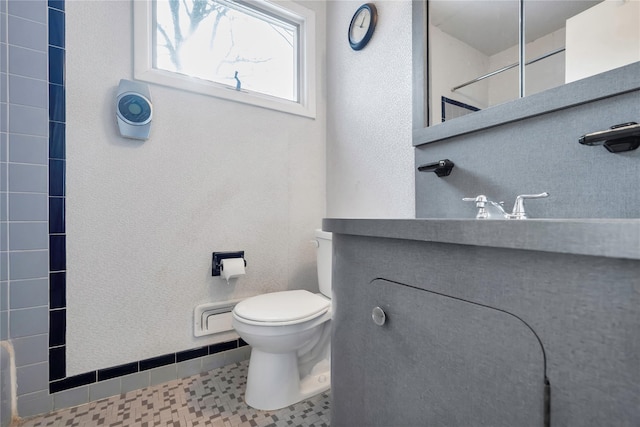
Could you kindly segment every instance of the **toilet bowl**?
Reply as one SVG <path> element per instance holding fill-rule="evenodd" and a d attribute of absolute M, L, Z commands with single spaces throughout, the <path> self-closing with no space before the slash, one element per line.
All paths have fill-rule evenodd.
<path fill-rule="evenodd" d="M 245 396 L 245 401 L 249 406 L 263 410 L 271 410 L 283 408 L 329 389 L 330 385 L 331 283 L 331 234 L 316 229 L 316 239 L 318 250 L 318 274 L 321 294 L 315 294 L 305 290 L 295 290 L 269 293 L 245 299 L 236 305 L 233 311 L 233 325 L 239 336 L 252 346 Z"/>

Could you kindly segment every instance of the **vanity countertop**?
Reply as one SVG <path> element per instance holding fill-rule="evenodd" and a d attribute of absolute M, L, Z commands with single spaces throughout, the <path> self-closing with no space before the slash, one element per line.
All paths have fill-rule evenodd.
<path fill-rule="evenodd" d="M 440 219 L 356 219 L 324 218 L 323 223 L 323 230 L 335 233 L 363 236 L 492 247 L 517 249 L 640 260 L 640 219 L 544 219 L 510 220 Z"/>

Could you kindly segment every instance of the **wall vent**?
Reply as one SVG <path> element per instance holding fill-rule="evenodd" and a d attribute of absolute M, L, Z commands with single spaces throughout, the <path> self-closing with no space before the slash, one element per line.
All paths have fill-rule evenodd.
<path fill-rule="evenodd" d="M 233 300 L 214 303 L 207 303 L 196 306 L 194 310 L 194 336 L 198 337 L 208 335 L 225 332 L 230 332 L 234 330 L 232 324 L 232 311 L 235 306 L 240 300 Z"/>

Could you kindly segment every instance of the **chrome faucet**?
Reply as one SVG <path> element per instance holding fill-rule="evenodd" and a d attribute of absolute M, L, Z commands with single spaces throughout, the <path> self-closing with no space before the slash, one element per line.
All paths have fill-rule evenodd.
<path fill-rule="evenodd" d="M 518 195 L 515 202 L 512 213 L 512 219 L 527 219 L 527 217 L 524 206 L 524 199 L 530 199 L 545 198 L 549 196 L 549 192 L 542 192 L 544 193 L 529 195 Z"/>
<path fill-rule="evenodd" d="M 506 212 L 503 207 L 503 202 L 498 203 L 487 199 L 485 195 L 480 195 L 475 198 L 463 198 L 462 201 L 474 201 L 478 210 L 476 217 L 476 219 L 487 219 L 491 217 L 485 206 L 488 204 L 497 208 L 501 216 L 506 219 L 528 219 L 525 211 L 524 200 L 527 199 L 544 198 L 549 196 L 549 192 L 544 192 L 539 194 L 526 194 L 517 196 L 511 213 Z"/>
<path fill-rule="evenodd" d="M 489 201 L 485 195 L 479 195 L 474 198 L 463 198 L 462 201 L 468 201 L 475 202 L 478 209 L 477 216 L 476 214 L 476 219 L 489 219 L 489 214 L 486 209 L 486 203 L 494 203 Z"/>

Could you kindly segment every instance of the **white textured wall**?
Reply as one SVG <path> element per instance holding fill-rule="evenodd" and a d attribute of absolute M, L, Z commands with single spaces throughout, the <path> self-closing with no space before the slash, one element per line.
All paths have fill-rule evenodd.
<path fill-rule="evenodd" d="M 567 20 L 566 83 L 571 82 L 629 64 L 640 61 L 640 0 L 606 0 Z"/>
<path fill-rule="evenodd" d="M 526 66 L 525 71 L 525 95 L 531 95 L 552 88 L 564 85 L 565 63 L 565 56 L 563 52 Z M 491 106 L 510 101 L 519 97 L 519 75 L 518 66 L 507 71 L 488 78 L 489 84 L 489 102 Z M 526 43 L 525 50 L 526 62 L 565 46 L 565 27 Z M 518 44 L 509 48 L 490 57 L 489 72 L 519 62 Z"/>
<path fill-rule="evenodd" d="M 159 86 L 150 86 L 155 109 L 151 137 L 146 143 L 120 138 L 115 119 L 114 99 L 119 78 L 132 79 L 132 17 L 130 1 L 70 1 L 66 3 L 67 41 L 67 374 L 71 375 L 222 341 L 225 337 L 194 338 L 192 326 L 193 307 L 203 302 L 233 299 L 265 292 L 297 288 L 317 289 L 314 247 L 309 243 L 325 212 L 325 99 L 323 75 L 325 48 L 325 2 L 303 2 L 306 7 L 314 9 L 317 17 L 318 117 L 314 120 Z M 210 275 L 212 251 L 246 250 L 247 274 L 230 285 Z"/>
<path fill-rule="evenodd" d="M 375 1 L 379 16 L 376 30 L 369 44 L 362 51 L 353 51 L 348 44 L 347 31 L 350 20 L 362 1 L 328 1 L 327 6 L 327 79 L 328 83 L 327 108 L 327 215 L 333 217 L 386 217 L 415 218 L 414 170 L 411 125 L 411 77 L 412 73 L 411 50 L 411 1 Z"/>
<path fill-rule="evenodd" d="M 488 107 L 488 81 L 484 80 L 464 87 L 452 92 L 452 88 L 486 74 L 489 67 L 489 59 L 486 55 L 463 42 L 442 31 L 437 27 L 430 24 L 429 33 L 429 56 L 431 63 L 430 68 L 431 98 L 430 123 L 437 124 L 442 122 L 441 96 L 444 96 L 482 109 Z"/>

